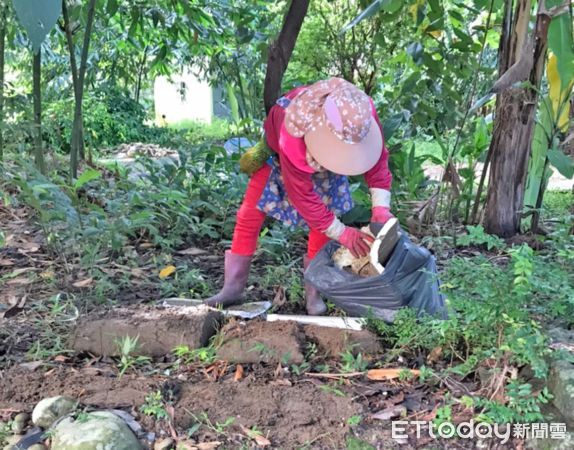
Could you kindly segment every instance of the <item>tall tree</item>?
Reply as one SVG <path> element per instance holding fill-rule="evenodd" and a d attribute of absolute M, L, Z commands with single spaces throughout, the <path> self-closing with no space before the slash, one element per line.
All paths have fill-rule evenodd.
<path fill-rule="evenodd" d="M 35 133 L 34 134 L 34 152 L 36 165 L 40 171 L 45 172 L 46 169 L 44 160 L 42 140 L 41 67 L 41 46 L 47 35 L 56 23 L 60 13 L 60 0 L 13 0 L 13 6 L 18 18 L 23 26 L 26 30 L 32 46 L 33 58 L 33 92 Z"/>
<path fill-rule="evenodd" d="M 0 0 L 0 163 L 3 159 L 4 149 L 4 88 L 5 66 L 5 43 L 6 39 L 7 17 L 6 11 L 7 7 L 6 0 Z"/>
<path fill-rule="evenodd" d="M 268 113 L 281 93 L 281 85 L 284 74 L 288 66 L 298 36 L 309 7 L 309 0 L 292 0 L 278 37 L 270 46 L 264 88 L 264 103 L 266 112 Z"/>
<path fill-rule="evenodd" d="M 65 0 L 62 0 L 62 6 L 66 38 L 70 56 L 70 62 L 73 81 L 75 104 L 71 143 L 70 162 L 70 171 L 72 179 L 77 177 L 78 164 L 78 160 L 84 156 L 83 115 L 83 102 L 86 70 L 92 31 L 94 21 L 95 13 L 96 0 L 90 0 L 87 9 L 83 44 L 81 50 L 80 65 L 78 68 L 75 53 L 75 46 L 73 40 L 69 10 Z"/>
<path fill-rule="evenodd" d="M 500 77 L 492 90 L 498 94 L 493 136 L 491 143 L 491 166 L 485 216 L 485 228 L 490 233 L 505 237 L 511 236 L 519 232 L 520 223 L 523 206 L 526 177 L 535 122 L 536 105 L 547 52 L 548 30 L 553 13 L 547 9 L 543 0 L 539 2 L 533 32 L 529 32 L 532 4 L 531 0 L 517 0 L 514 10 L 509 5 L 513 0 L 506 0 L 507 4 L 500 44 Z M 519 82 L 527 82 L 518 86 Z"/>

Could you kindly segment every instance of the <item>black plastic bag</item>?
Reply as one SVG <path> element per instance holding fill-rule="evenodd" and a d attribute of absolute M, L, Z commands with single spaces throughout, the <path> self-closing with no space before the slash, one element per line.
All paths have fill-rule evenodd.
<path fill-rule="evenodd" d="M 443 319 L 447 319 L 447 311 L 443 295 L 441 295 L 435 259 L 428 250 L 412 243 L 405 233 L 401 231 L 401 237 L 385 266 L 384 273 L 375 276 L 364 277 L 348 272 L 335 266 L 332 255 L 341 246 L 336 242 L 330 242 L 314 258 L 305 273 L 305 279 L 336 305 L 351 316 L 363 317 L 369 314 L 391 323 L 397 310 L 406 307 L 414 308 L 419 316 L 426 314 Z"/>

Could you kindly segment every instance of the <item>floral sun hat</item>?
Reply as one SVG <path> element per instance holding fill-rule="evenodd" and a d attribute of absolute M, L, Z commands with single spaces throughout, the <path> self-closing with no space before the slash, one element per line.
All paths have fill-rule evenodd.
<path fill-rule="evenodd" d="M 332 78 L 317 82 L 299 94 L 286 108 L 285 127 L 290 135 L 299 138 L 303 137 L 309 153 L 319 165 L 332 172 L 343 175 L 356 175 L 365 173 L 375 165 L 381 156 L 383 144 L 382 134 L 372 112 L 371 101 L 365 93 L 352 84 L 340 78 Z"/>

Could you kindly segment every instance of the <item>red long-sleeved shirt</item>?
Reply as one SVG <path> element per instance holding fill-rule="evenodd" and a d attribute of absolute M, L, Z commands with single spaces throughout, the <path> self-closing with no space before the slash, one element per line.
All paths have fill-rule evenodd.
<path fill-rule="evenodd" d="M 335 215 L 328 209 L 314 189 L 312 178 L 314 171 L 308 164 L 300 162 L 306 160 L 306 146 L 303 138 L 295 138 L 287 133 L 283 125 L 285 114 L 285 109 L 276 104 L 271 110 L 264 124 L 265 133 L 268 145 L 278 154 L 284 183 L 290 201 L 311 228 L 322 232 L 326 231 L 335 219 Z M 392 180 L 392 175 L 389 170 L 388 165 L 389 153 L 385 146 L 383 137 L 383 147 L 381 157 L 374 167 L 364 174 L 365 180 L 369 188 L 376 188 L 390 191 Z M 297 159 L 298 165 L 294 164 L 284 151 L 286 145 L 298 147 L 296 151 L 291 150 Z M 287 93 L 285 97 L 292 99 L 306 87 L 299 87 Z M 373 116 L 382 132 L 382 127 L 372 100 L 371 101 Z"/>

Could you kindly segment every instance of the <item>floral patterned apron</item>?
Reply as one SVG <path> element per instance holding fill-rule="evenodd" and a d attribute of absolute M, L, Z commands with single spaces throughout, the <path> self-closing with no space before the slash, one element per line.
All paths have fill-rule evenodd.
<path fill-rule="evenodd" d="M 308 225 L 300 214 L 290 202 L 284 184 L 278 156 L 274 154 L 267 162 L 271 168 L 271 172 L 265 188 L 257 206 L 265 214 L 290 226 L 309 229 Z M 313 173 L 312 178 L 315 191 L 329 210 L 339 217 L 353 209 L 353 204 L 348 177 L 327 171 Z M 289 99 L 282 97 L 276 103 L 285 109 L 289 104 Z"/>

